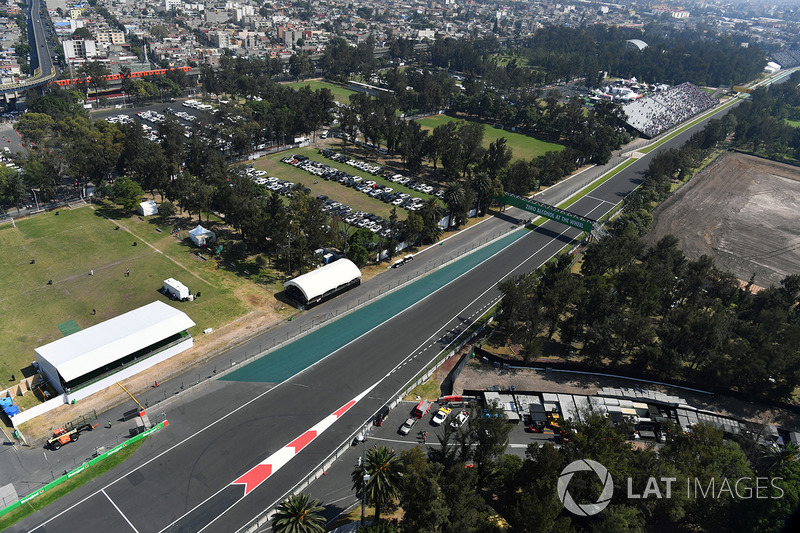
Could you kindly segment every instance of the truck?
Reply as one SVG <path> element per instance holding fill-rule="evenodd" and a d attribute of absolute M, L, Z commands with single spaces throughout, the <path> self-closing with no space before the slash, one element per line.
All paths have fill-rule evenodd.
<path fill-rule="evenodd" d="M 428 413 L 431 408 L 432 404 L 431 402 L 426 400 L 421 400 L 415 407 L 412 412 L 412 417 L 417 418 L 421 418 Z"/>
<path fill-rule="evenodd" d="M 47 443 L 49 448 L 54 451 L 59 449 L 64 445 L 78 440 L 81 433 L 85 431 L 90 431 L 97 427 L 97 424 L 92 425 L 87 423 L 74 427 L 67 426 L 57 429 L 54 433 L 52 438 L 48 439 Z"/>

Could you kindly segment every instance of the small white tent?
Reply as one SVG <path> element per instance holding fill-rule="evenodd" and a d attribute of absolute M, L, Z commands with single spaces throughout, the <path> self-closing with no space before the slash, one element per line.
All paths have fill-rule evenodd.
<path fill-rule="evenodd" d="M 156 202 L 152 200 L 148 200 L 139 204 L 137 211 L 141 216 L 147 216 L 154 215 L 158 213 L 158 208 Z"/>
<path fill-rule="evenodd" d="M 189 235 L 191 239 L 197 247 L 202 247 L 214 242 L 216 239 L 216 234 L 213 232 L 204 228 L 200 225 L 199 225 L 189 232 Z"/>

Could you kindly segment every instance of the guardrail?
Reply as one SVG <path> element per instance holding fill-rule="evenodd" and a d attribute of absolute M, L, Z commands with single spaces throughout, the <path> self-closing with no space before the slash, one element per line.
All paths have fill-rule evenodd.
<path fill-rule="evenodd" d="M 32 77 L 17 83 L 8 83 L 0 85 L 0 92 L 19 91 L 44 83 L 56 77 L 56 72 L 55 67 L 52 67 L 50 73 L 42 76 L 41 69 L 37 68 L 34 72 L 34 76 Z"/>
<path fill-rule="evenodd" d="M 44 486 L 20 499 L 16 502 L 0 510 L 0 517 L 20 507 L 28 502 L 63 483 L 68 480 L 88 470 L 93 466 L 102 461 L 126 447 L 167 426 L 169 421 L 165 420 L 140 434 L 130 438 L 105 452 L 100 454 L 61 476 Z"/>
<path fill-rule="evenodd" d="M 367 428 L 372 422 L 372 417 L 370 417 L 304 478 L 277 500 L 270 505 L 260 514 L 238 530 L 238 533 L 254 533 L 270 521 L 276 510 L 277 505 L 290 495 L 303 490 L 325 474 L 328 469 L 349 449 L 353 440 Z M 480 320 L 480 317 L 468 328 L 451 342 L 460 341 L 455 347 L 443 350 L 424 368 L 413 377 L 392 399 L 381 407 L 388 406 L 391 410 L 401 401 L 403 397 L 420 384 L 426 382 L 435 371 L 446 361 L 457 353 L 469 342 L 482 332 L 486 325 L 491 322 L 491 318 L 471 331 L 472 326 Z"/>

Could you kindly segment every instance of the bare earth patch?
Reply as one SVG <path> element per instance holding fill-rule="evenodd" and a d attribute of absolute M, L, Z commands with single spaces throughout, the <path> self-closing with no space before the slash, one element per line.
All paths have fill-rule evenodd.
<path fill-rule="evenodd" d="M 696 259 L 705 254 L 711 256 L 719 269 L 729 271 L 742 280 L 748 280 L 755 273 L 755 284 L 762 286 L 778 285 L 783 278 L 800 272 L 800 168 L 743 154 L 725 153 L 676 192 L 654 211 L 654 223 L 648 238 L 652 243 L 670 233 L 679 238 L 681 248 L 689 259 Z"/>

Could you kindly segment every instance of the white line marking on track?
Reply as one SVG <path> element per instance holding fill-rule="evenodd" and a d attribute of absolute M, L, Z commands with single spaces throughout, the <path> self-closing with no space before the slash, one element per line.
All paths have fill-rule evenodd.
<path fill-rule="evenodd" d="M 274 386 L 205 426 L 135 468 L 109 483 L 104 487 L 72 505 L 34 528 L 30 531 L 35 531 L 75 508 L 105 489 L 110 487 L 135 472 L 155 461 L 214 426 L 222 422 L 244 408 L 257 401 L 276 388 L 299 376 L 322 361 L 342 350 L 387 322 L 388 320 L 377 325 L 320 360 L 286 380 Z M 408 311 L 434 295 L 449 285 L 485 263 L 494 256 L 490 256 L 419 300 L 393 317 L 394 318 Z M 508 276 L 523 264 L 529 260 L 552 242 L 551 240 L 535 251 L 506 274 L 502 279 Z M 494 289 L 497 285 L 492 285 L 467 305 L 464 310 L 481 298 L 489 291 Z M 398 365 L 386 375 L 383 380 L 408 361 L 407 358 L 403 363 Z M 567 228 L 558 235 L 560 236 L 571 228 Z M 446 326 L 442 326 L 434 335 L 438 333 Z M 423 342 L 420 346 L 425 346 Z"/>
<path fill-rule="evenodd" d="M 586 195 L 583 197 L 588 198 L 604 203 L 607 203 L 613 205 L 617 205 L 612 202 L 607 201 L 590 195 Z"/>
<path fill-rule="evenodd" d="M 137 529 L 133 525 L 130 521 L 119 508 L 103 489 L 101 489 L 102 494 L 105 496 L 112 505 L 119 513 L 128 524 L 134 532 L 139 533 Z"/>

